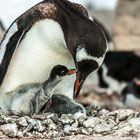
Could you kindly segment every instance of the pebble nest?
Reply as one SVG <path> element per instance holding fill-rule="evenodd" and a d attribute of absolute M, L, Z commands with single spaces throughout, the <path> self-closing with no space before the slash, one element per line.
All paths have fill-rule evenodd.
<path fill-rule="evenodd" d="M 11 116 L 5 115 L 1 110 L 0 113 L 0 138 L 6 139 L 10 138 L 27 139 L 40 139 L 38 138 L 45 139 L 77 139 L 80 135 L 79 139 L 86 137 L 87 140 L 89 138 L 85 136 L 89 136 L 91 138 L 104 136 L 104 139 L 107 135 L 108 136 L 112 137 L 113 140 L 115 136 L 119 137 L 127 137 L 131 138 L 136 139 L 139 137 L 140 133 L 140 113 L 134 111 L 130 109 L 120 109 L 113 111 L 109 111 L 98 106 L 90 105 L 92 106 L 86 107 L 87 114 L 79 117 L 76 117 L 70 114 L 62 114 L 60 118 L 58 115 L 53 113 L 46 113 L 38 115 L 35 115 L 31 117 L 29 116 L 21 116 L 23 117 L 15 116 Z"/>

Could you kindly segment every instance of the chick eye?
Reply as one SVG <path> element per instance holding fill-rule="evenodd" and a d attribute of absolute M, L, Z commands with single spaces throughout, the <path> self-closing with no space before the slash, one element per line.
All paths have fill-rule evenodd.
<path fill-rule="evenodd" d="M 66 73 L 64 70 L 62 71 L 60 71 L 60 76 L 64 76 Z"/>

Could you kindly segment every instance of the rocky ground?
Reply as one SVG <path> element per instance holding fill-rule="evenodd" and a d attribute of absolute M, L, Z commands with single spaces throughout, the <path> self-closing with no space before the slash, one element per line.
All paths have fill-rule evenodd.
<path fill-rule="evenodd" d="M 130 109 L 126 109 L 124 105 L 122 104 L 120 96 L 116 94 L 110 95 L 96 93 L 94 90 L 89 90 L 77 98 L 77 101 L 81 103 L 86 106 L 87 116 L 82 116 L 78 118 L 71 115 L 71 114 L 67 115 L 63 114 L 60 118 L 55 114 L 48 113 L 40 115 L 32 116 L 33 117 L 27 116 L 20 117 L 16 116 L 5 116 L 0 110 L 0 139 L 9 139 L 13 138 L 18 139 L 37 139 L 42 138 L 46 139 L 77 140 L 85 139 L 86 140 L 121 140 L 138 140 L 140 137 L 140 112 L 135 111 Z M 97 12 L 96 19 L 100 14 L 103 18 L 104 16 L 109 14 L 108 19 L 104 18 L 107 22 L 107 28 L 111 32 L 112 30 L 113 39 L 117 50 L 140 50 L 139 46 L 140 44 L 140 25 L 139 27 L 140 19 L 140 0 L 120 0 L 117 8 L 116 15 L 106 12 Z M 0 35 L 0 40 L 3 33 L 3 29 Z M 115 18 L 114 22 L 111 20 Z"/>
<path fill-rule="evenodd" d="M 22 139 L 36 139 L 40 138 L 49 139 L 64 139 L 68 140 L 75 139 L 83 139 L 81 138 L 91 139 L 95 138 L 100 140 L 100 139 L 104 138 L 108 139 L 120 138 L 124 139 L 129 137 L 129 139 L 134 139 L 134 140 L 138 138 L 140 134 L 140 113 L 129 109 L 119 109 L 111 112 L 105 109 L 100 108 L 102 107 L 92 105 L 92 106 L 86 108 L 87 112 L 87 116 L 75 117 L 70 114 L 66 115 L 67 114 L 63 114 L 60 118 L 55 114 L 48 113 L 41 115 L 37 115 L 32 117 L 26 116 L 22 117 L 12 116 L 13 117 L 4 115 L 1 111 L 0 116 L 0 139 L 15 138 Z"/>

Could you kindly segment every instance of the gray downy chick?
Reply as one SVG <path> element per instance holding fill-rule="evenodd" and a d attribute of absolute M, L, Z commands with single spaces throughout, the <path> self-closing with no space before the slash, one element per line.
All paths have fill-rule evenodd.
<path fill-rule="evenodd" d="M 67 76 L 65 75 L 70 75 L 76 73 L 76 70 L 74 69 L 66 69 L 68 68 L 62 65 L 56 65 L 52 70 L 50 74 L 50 77 L 45 82 L 41 83 L 35 83 L 22 85 L 18 87 L 18 88 L 11 92 L 6 93 L 3 99 L 3 100 L 2 106 L 0 102 L 0 105 L 3 111 L 8 114 L 25 115 L 29 115 L 38 114 L 44 105 L 48 103 L 55 91 L 59 82 L 63 80 L 63 77 Z"/>
<path fill-rule="evenodd" d="M 76 117 L 79 117 L 84 115 L 85 113 L 86 115 L 86 111 L 82 105 L 78 103 L 74 100 L 64 95 L 60 94 L 56 94 L 52 96 L 52 103 L 47 111 L 46 109 L 45 111 L 53 113 L 57 113 L 60 118 L 62 114 L 72 114 Z"/>

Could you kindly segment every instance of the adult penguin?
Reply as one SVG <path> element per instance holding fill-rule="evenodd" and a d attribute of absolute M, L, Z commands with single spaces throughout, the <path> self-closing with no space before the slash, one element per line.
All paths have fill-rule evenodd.
<path fill-rule="evenodd" d="M 88 14 L 86 10 L 82 6 L 78 4 L 72 3 L 66 0 L 44 0 L 31 8 L 15 20 L 9 28 L 3 38 L 0 47 L 0 82 L 1 86 L 0 91 L 1 100 L 3 94 L 11 91 L 22 84 L 29 83 L 41 82 L 45 81 L 46 77 L 48 78 L 51 70 L 54 66 L 59 64 L 64 65 L 70 69 L 76 67 L 77 71 L 75 81 L 75 76 L 70 76 L 68 77 L 60 83 L 60 89 L 58 92 L 66 95 L 72 98 L 73 96 L 76 97 L 79 93 L 83 83 L 88 75 L 92 72 L 98 69 L 102 62 L 104 58 L 107 48 L 107 42 L 104 34 L 102 30 L 96 22 L 92 21 L 88 18 Z"/>

